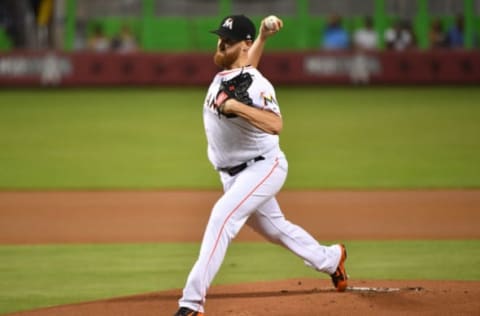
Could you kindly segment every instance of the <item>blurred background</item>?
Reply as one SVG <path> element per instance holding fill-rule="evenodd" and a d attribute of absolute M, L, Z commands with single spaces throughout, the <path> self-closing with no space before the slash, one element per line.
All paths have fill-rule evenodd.
<path fill-rule="evenodd" d="M 323 46 L 325 32 L 336 22 L 345 30 L 350 41 L 354 44 L 356 31 L 365 27 L 366 17 L 378 37 L 378 42 L 372 48 L 384 49 L 389 48 L 390 36 L 388 29 L 398 26 L 399 30 L 410 32 L 411 40 L 404 46 L 425 49 L 442 47 L 447 48 L 478 48 L 478 30 L 480 26 L 480 0 L 325 0 L 321 1 L 309 0 L 141 0 L 1 0 L 0 5 L 0 46 L 1 50 L 24 49 L 50 49 L 71 51 L 87 49 L 106 50 L 120 48 L 120 43 L 114 42 L 118 37 L 130 35 L 137 44 L 124 49 L 138 49 L 144 51 L 175 51 L 208 50 L 212 48 L 208 32 L 223 16 L 233 13 L 244 13 L 253 17 L 263 17 L 273 13 L 283 18 L 286 24 L 285 34 L 279 38 L 271 48 L 292 50 L 315 49 Z M 110 45 L 89 46 L 89 38 L 104 36 Z"/>
<path fill-rule="evenodd" d="M 243 13 L 249 16 L 259 25 L 262 18 L 274 13 L 284 20 L 285 26 L 280 35 L 270 39 L 266 51 L 277 57 L 262 66 L 274 83 L 357 83 L 384 82 L 388 83 L 445 82 L 478 82 L 480 69 L 478 51 L 480 40 L 480 0 L 220 0 L 103 0 L 1 0 L 0 8 L 0 84 L 42 83 L 71 85 L 128 83 L 133 84 L 183 83 L 206 84 L 215 69 L 199 70 L 210 63 L 201 57 L 202 53 L 211 53 L 217 40 L 209 33 L 225 15 Z M 108 58 L 91 60 L 90 53 L 137 55 L 135 60 L 116 59 L 117 67 L 108 65 Z M 147 54 L 175 54 L 163 63 L 164 58 L 147 59 Z M 177 55 L 193 53 L 188 64 Z M 37 52 L 36 58 L 24 56 L 26 51 Z M 175 74 L 171 68 L 177 68 L 182 63 L 181 74 Z M 283 55 L 287 53 L 310 52 L 309 56 L 295 54 Z M 290 78 L 284 78 L 285 71 L 293 74 Z M 118 78 L 110 77 L 105 72 L 115 73 Z M 90 74 L 79 69 L 90 69 Z M 398 53 L 404 53 L 403 57 L 398 57 Z M 105 79 L 94 78 L 100 75 Z"/>

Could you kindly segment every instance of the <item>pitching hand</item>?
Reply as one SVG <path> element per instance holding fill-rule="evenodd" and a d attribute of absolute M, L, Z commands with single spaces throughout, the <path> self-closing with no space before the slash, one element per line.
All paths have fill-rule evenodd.
<path fill-rule="evenodd" d="M 278 32 L 280 31 L 280 30 L 283 26 L 283 21 L 280 19 L 278 19 L 278 24 L 274 25 L 274 27 L 272 28 L 268 28 L 266 22 L 268 16 L 261 21 L 260 32 L 259 36 L 263 39 L 267 39 L 267 38 L 272 36 Z"/>

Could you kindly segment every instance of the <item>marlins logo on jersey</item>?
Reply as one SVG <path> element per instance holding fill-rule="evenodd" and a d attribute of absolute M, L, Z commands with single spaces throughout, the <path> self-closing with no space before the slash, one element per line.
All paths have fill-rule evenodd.
<path fill-rule="evenodd" d="M 278 113 L 279 113 L 279 109 L 278 104 L 276 100 L 273 95 L 261 92 L 261 98 L 263 99 L 263 103 L 264 107 L 266 107 L 270 108 L 273 112 Z"/>

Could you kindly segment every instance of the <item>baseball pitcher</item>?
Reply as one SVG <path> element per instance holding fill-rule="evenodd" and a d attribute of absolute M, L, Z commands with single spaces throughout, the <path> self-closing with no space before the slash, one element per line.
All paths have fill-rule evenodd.
<path fill-rule="evenodd" d="M 260 59 L 264 41 L 283 26 L 279 18 L 273 26 L 269 25 L 263 19 L 258 39 L 253 41 L 256 35 L 256 28 L 250 19 L 243 15 L 232 15 L 221 20 L 220 27 L 212 32 L 218 35 L 218 39 L 214 62 L 223 70 L 215 76 L 208 90 L 203 107 L 204 126 L 208 144 L 208 159 L 219 173 L 225 194 L 214 204 L 203 238 L 199 256 L 189 275 L 175 316 L 197 316 L 204 315 L 204 308 L 208 289 L 223 261 L 229 244 L 245 223 L 270 241 L 283 246 L 304 260 L 307 265 L 330 275 L 334 285 L 338 291 L 344 291 L 347 286 L 347 276 L 344 265 L 347 255 L 344 245 L 322 246 L 302 228 L 286 220 L 275 197 L 283 185 L 287 176 L 288 164 L 285 156 L 279 146 L 279 137 L 283 124 L 280 108 L 272 85 L 255 67 Z"/>

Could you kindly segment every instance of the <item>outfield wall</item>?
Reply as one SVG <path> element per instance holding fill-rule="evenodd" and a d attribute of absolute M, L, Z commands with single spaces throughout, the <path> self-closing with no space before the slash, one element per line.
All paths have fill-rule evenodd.
<path fill-rule="evenodd" d="M 266 53 L 262 60 L 260 70 L 275 84 L 347 84 L 358 83 L 383 84 L 480 84 L 480 51 L 452 51 L 377 52 L 365 54 L 350 52 L 322 52 L 318 51 Z M 42 53 L 22 52 L 0 53 L 0 86 L 41 86 L 45 85 L 64 86 L 106 86 L 129 85 L 147 86 L 152 85 L 207 85 L 218 70 L 213 64 L 211 54 L 197 53 L 171 54 L 167 53 L 157 54 L 151 53 L 117 54 L 46 52 Z"/>

